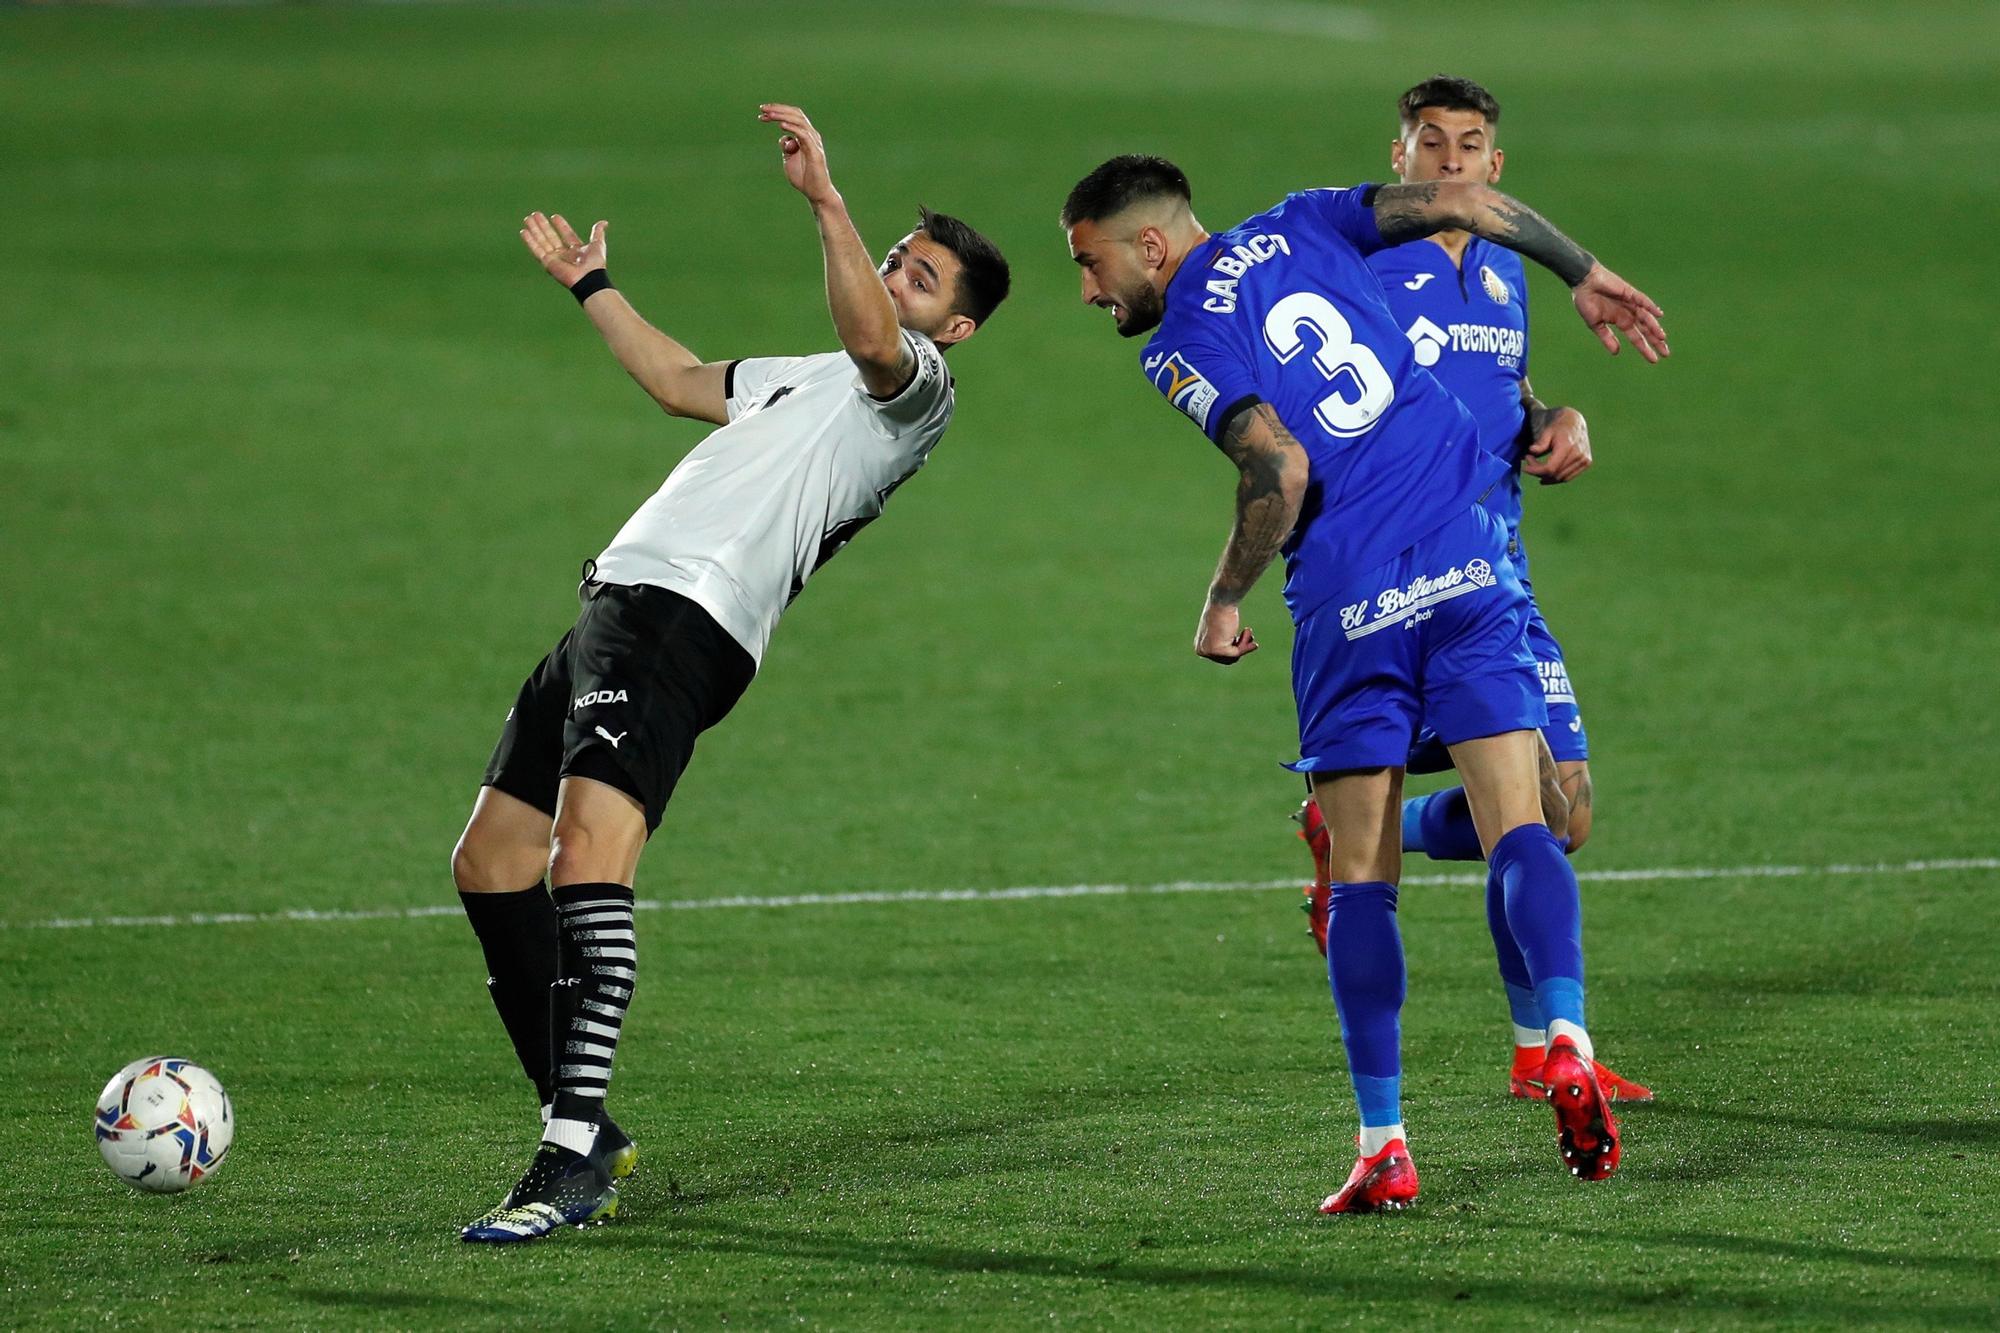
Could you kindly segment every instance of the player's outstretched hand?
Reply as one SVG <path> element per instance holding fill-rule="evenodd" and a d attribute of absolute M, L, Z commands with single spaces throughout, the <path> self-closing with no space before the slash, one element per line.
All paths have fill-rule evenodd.
<path fill-rule="evenodd" d="M 1598 263 L 1572 291 L 1573 302 L 1580 316 L 1613 356 L 1620 352 L 1619 335 L 1632 344 L 1650 364 L 1671 353 L 1659 317 L 1663 313 L 1656 302 Z"/>
<path fill-rule="evenodd" d="M 549 274 L 566 287 L 571 286 L 587 272 L 607 267 L 606 220 L 594 223 L 589 241 L 584 241 L 561 215 L 549 216 L 536 211 L 524 218 L 520 234 L 524 243 Z"/>
<path fill-rule="evenodd" d="M 831 202 L 839 198 L 830 179 L 823 138 L 800 108 L 784 104 L 760 104 L 758 120 L 777 124 L 784 132 L 779 141 L 786 175 L 790 184 L 816 205 Z"/>
<path fill-rule="evenodd" d="M 1543 485 L 1560 484 L 1571 480 L 1592 466 L 1593 460 L 1586 421 L 1582 414 L 1569 406 L 1557 409 L 1539 434 L 1529 445 L 1522 469 L 1525 473 L 1538 477 Z"/>
<path fill-rule="evenodd" d="M 1231 665 L 1258 648 L 1254 635 L 1247 627 L 1241 627 L 1238 607 L 1211 603 L 1204 606 L 1194 646 L 1199 656 L 1223 665 Z"/>

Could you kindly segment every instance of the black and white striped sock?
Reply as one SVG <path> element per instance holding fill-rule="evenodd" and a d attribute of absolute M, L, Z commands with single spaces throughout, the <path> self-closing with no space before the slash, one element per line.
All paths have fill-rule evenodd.
<path fill-rule="evenodd" d="M 633 891 L 619 884 L 597 883 L 562 886 L 552 891 L 559 922 L 558 968 L 550 1005 L 555 1101 L 542 1140 L 585 1154 L 592 1149 L 607 1090 L 617 1043 L 636 980 L 636 948 Z"/>

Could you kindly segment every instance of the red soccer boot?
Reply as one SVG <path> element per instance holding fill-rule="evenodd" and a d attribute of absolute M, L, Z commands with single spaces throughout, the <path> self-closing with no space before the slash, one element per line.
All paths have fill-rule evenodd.
<path fill-rule="evenodd" d="M 1338 1192 L 1327 1197 L 1318 1208 L 1320 1214 L 1351 1214 L 1399 1210 L 1410 1206 L 1418 1198 L 1419 1186 L 1418 1177 L 1404 1140 L 1399 1138 L 1391 1141 L 1372 1156 L 1358 1158 L 1346 1182 Z"/>
<path fill-rule="evenodd" d="M 1559 1147 L 1564 1162 L 1579 1179 L 1595 1181 L 1606 1179 L 1616 1171 L 1620 1160 L 1619 1131 L 1608 1098 L 1600 1086 L 1592 1066 L 1568 1037 L 1558 1037 L 1551 1045 L 1542 1073 L 1544 1095 L 1554 1109 L 1558 1130 Z"/>
<path fill-rule="evenodd" d="M 1541 1046 L 1516 1046 L 1509 1081 L 1509 1095 L 1517 1099 L 1543 1098 L 1545 1085 L 1541 1074 L 1547 1051 Z M 1625 1078 L 1602 1063 L 1593 1061 L 1593 1069 L 1601 1089 L 1609 1101 L 1627 1103 L 1646 1103 L 1654 1100 L 1654 1093 L 1649 1087 Z"/>
<path fill-rule="evenodd" d="M 1330 834 L 1316 801 L 1308 798 L 1291 817 L 1300 825 L 1299 837 L 1307 843 L 1313 857 L 1315 871 L 1313 883 L 1302 889 L 1306 900 L 1302 907 L 1308 916 L 1309 930 L 1322 956 L 1326 956 L 1331 874 L 1330 863 Z"/>

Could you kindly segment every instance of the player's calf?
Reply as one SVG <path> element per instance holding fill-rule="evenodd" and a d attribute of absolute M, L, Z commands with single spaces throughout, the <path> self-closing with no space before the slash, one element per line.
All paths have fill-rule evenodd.
<path fill-rule="evenodd" d="M 467 827 L 451 856 L 452 873 L 469 923 L 478 937 L 488 972 L 487 989 L 520 1062 L 542 1105 L 551 1099 L 549 999 L 557 962 L 557 915 L 541 878 L 548 858 L 549 816 L 524 802 L 489 786 L 482 789 Z"/>

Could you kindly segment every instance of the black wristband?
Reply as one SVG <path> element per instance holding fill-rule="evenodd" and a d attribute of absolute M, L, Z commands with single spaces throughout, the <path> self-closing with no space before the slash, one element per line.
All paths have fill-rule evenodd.
<path fill-rule="evenodd" d="M 568 289 L 581 306 L 591 295 L 604 290 L 615 290 L 614 285 L 609 278 L 607 269 L 599 268 L 588 272 L 571 285 Z"/>

